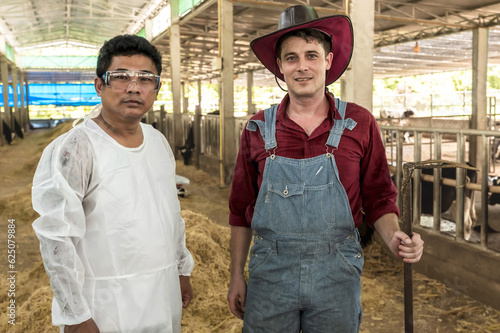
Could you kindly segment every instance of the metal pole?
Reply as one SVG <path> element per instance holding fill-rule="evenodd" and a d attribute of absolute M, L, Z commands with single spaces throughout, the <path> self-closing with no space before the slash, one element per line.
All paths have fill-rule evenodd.
<path fill-rule="evenodd" d="M 420 183 L 421 175 L 421 170 L 417 169 L 414 173 L 413 178 L 413 224 L 420 224 L 421 212 L 421 181 Z M 422 132 L 415 132 L 414 145 L 414 161 L 422 161 L 422 149 L 421 145 L 422 139 Z"/>
<path fill-rule="evenodd" d="M 464 203 L 465 193 L 464 189 L 466 181 L 466 174 L 464 168 L 457 168 L 456 173 L 456 234 L 456 240 L 464 240 Z M 457 163 L 465 163 L 465 155 L 464 157 L 465 147 L 464 142 L 465 142 L 463 134 L 459 133 L 457 135 Z M 474 205 L 474 202 L 471 203 Z"/>
<path fill-rule="evenodd" d="M 403 206 L 402 214 L 403 218 L 402 231 L 411 237 L 412 235 L 412 208 L 410 180 L 414 169 L 433 168 L 462 168 L 479 171 L 477 169 L 464 164 L 450 161 L 438 160 L 428 160 L 430 161 L 418 162 L 408 162 L 403 165 L 403 175 L 404 175 L 402 184 Z M 405 308 L 404 312 L 405 318 L 405 333 L 413 333 L 413 294 L 412 271 L 412 264 L 408 263 L 404 263 L 404 304 Z"/>
<path fill-rule="evenodd" d="M 441 169 L 436 167 L 433 171 L 434 180 L 433 185 L 433 201 L 434 199 L 433 208 L 433 228 L 436 232 L 440 232 L 441 214 L 441 192 L 442 194 L 441 185 Z M 434 154 L 435 159 L 438 160 L 441 158 L 441 150 L 442 134 L 438 133 L 435 133 L 435 137 Z"/>
<path fill-rule="evenodd" d="M 202 114 L 201 116 L 202 108 L 201 110 L 202 93 L 201 80 L 197 80 L 198 98 L 198 104 L 195 109 L 194 128 L 195 151 L 195 165 L 198 170 L 200 167 L 201 143 L 201 122 Z"/>
<path fill-rule="evenodd" d="M 401 175 L 403 174 L 402 167 L 404 160 L 403 151 L 404 153 L 403 146 L 403 132 L 402 132 L 398 130 L 396 133 L 397 144 L 396 165 L 396 186 L 398 190 L 399 191 L 402 187 Z M 396 203 L 400 211 L 402 208 L 402 199 L 398 194 Z"/>
<path fill-rule="evenodd" d="M 403 175 L 403 224 L 402 231 L 411 237 L 412 235 L 412 216 L 411 191 L 411 187 L 409 184 L 414 167 L 411 163 L 404 164 Z M 404 287 L 405 329 L 405 333 L 413 333 L 413 298 L 412 275 L 412 264 L 408 263 L 404 263 Z"/>
<path fill-rule="evenodd" d="M 481 167 L 481 202 L 481 239 L 481 245 L 483 248 L 487 248 L 487 238 L 488 216 L 488 176 L 489 164 L 488 155 L 490 151 L 488 138 L 484 135 L 482 135 L 482 142 L 483 146 L 482 153 L 482 157 L 483 163 Z M 474 204 L 474 202 L 471 203 Z"/>

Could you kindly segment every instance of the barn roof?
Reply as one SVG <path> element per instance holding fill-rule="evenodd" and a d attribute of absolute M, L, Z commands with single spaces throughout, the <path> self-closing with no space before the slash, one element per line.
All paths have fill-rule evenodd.
<path fill-rule="evenodd" d="M 153 37 L 152 41 L 163 53 L 164 77 L 170 77 L 170 44 L 168 31 L 161 32 L 162 27 L 168 26 L 168 18 L 162 16 L 169 8 L 169 2 L 161 0 L 131 0 L 127 1 L 109 0 L 1 0 L 0 5 L 0 53 L 2 37 L 8 45 L 4 53 L 11 53 L 23 58 L 23 67 L 29 81 L 77 81 L 93 79 L 93 66 L 83 64 L 95 62 L 95 54 L 104 41 L 116 35 L 126 33 L 146 33 L 145 25 L 152 24 Z M 500 1 L 486 0 L 375 0 L 374 77 L 402 76 L 451 70 L 470 69 L 472 56 L 472 32 L 475 27 L 489 27 L 489 65 L 500 65 Z M 214 78 L 220 75 L 212 66 L 218 55 L 218 2 L 214 0 L 179 0 L 181 15 L 180 19 L 182 79 L 189 81 Z M 253 69 L 255 84 L 271 82 L 272 76 L 262 67 L 249 48 L 249 43 L 252 39 L 275 30 L 279 13 L 288 6 L 304 2 L 298 1 L 234 0 L 234 67 L 236 75 Z M 66 46 L 80 53 L 80 61 L 72 59 L 79 65 L 57 68 L 62 59 L 44 56 L 43 52 L 55 46 Z M 320 16 L 345 13 L 345 0 L 308 0 L 308 4 L 316 8 Z M 41 67 L 41 59 L 55 64 Z M 418 41 L 419 53 L 413 52 Z"/>

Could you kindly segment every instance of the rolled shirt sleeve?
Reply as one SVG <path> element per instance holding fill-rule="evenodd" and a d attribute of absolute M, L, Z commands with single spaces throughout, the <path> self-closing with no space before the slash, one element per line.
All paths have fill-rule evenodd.
<path fill-rule="evenodd" d="M 374 117 L 370 116 L 369 135 L 370 140 L 367 142 L 365 154 L 361 162 L 361 192 L 363 207 L 366 217 L 366 223 L 371 226 L 382 216 L 389 213 L 393 213 L 399 216 L 399 210 L 396 204 L 397 192 L 396 188 L 392 182 L 384 148 L 378 125 Z"/>
<path fill-rule="evenodd" d="M 252 136 L 249 130 L 245 128 L 242 133 L 241 137 L 239 150 L 236 162 L 229 202 L 230 213 L 229 218 L 229 224 L 233 226 L 250 227 L 250 223 L 253 216 L 253 212 L 259 189 L 258 178 L 258 173 L 257 166 L 251 155 L 252 145 L 255 145 L 258 150 L 263 142 L 252 143 Z"/>
<path fill-rule="evenodd" d="M 34 230 L 40 242 L 40 249 L 44 265 L 57 303 L 52 306 L 58 306 L 62 316 L 53 316 L 53 324 L 58 326 L 78 324 L 91 318 L 90 309 L 82 293 L 85 276 L 84 267 L 75 247 L 85 234 L 86 222 L 82 203 L 92 172 L 92 154 L 81 133 L 71 132 L 58 138 L 45 149 L 38 166 L 33 181 L 32 195 L 33 209 L 41 215 L 33 224 Z"/>

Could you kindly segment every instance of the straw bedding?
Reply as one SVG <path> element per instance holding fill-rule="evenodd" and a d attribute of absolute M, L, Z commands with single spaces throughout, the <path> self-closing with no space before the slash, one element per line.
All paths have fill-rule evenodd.
<path fill-rule="evenodd" d="M 68 123 L 51 131 L 30 133 L 25 140 L 16 140 L 12 146 L 0 147 L 0 189 L 0 252 L 6 253 L 6 241 L 7 219 L 16 218 L 16 267 L 18 272 L 16 278 L 16 326 L 9 325 L 5 313 L 9 300 L 7 295 L 8 285 L 4 268 L 0 282 L 0 332 L 59 332 L 51 323 L 50 312 L 53 295 L 38 250 L 38 242 L 30 225 L 37 215 L 31 208 L 31 179 L 42 150 L 53 139 L 71 127 Z M 228 189 L 219 187 L 216 180 L 200 171 L 188 166 L 179 166 L 178 173 L 191 178 L 191 196 L 181 199 L 182 215 L 186 223 L 187 245 L 194 257 L 196 265 L 191 277 L 194 293 L 194 298 L 188 308 L 184 310 L 182 324 L 183 332 L 241 332 L 241 321 L 232 316 L 227 305 L 226 296 L 229 279 L 229 233 L 227 225 L 227 202 Z M 439 282 L 415 273 L 414 300 L 414 320 L 416 332 L 500 332 L 500 312 L 476 302 L 460 293 L 460 286 L 448 281 L 454 290 Z M 395 264 L 378 243 L 374 243 L 365 249 L 365 266 L 362 279 L 364 315 L 360 333 L 403 332 L 403 293 L 401 264 Z M 218 214 L 213 210 L 201 215 L 207 207 L 217 207 Z"/>

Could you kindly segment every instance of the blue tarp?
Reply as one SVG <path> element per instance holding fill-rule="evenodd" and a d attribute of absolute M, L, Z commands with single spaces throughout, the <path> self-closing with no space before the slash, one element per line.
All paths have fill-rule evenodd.
<path fill-rule="evenodd" d="M 35 83 L 29 84 L 28 91 L 28 95 L 29 105 L 44 105 L 67 106 L 96 105 L 102 101 L 95 91 L 94 84 L 71 84 L 67 83 L 63 84 L 52 83 L 48 84 L 40 84 Z M 13 96 L 12 87 L 9 85 L 9 106 L 13 106 Z M 0 106 L 3 106 L 3 96 L 0 102 Z M 18 93 L 20 90 L 20 86 L 18 86 Z M 3 90 L 0 90 L 3 95 Z"/>
<path fill-rule="evenodd" d="M 14 99 L 13 88 L 9 84 L 8 89 L 9 100 L 8 105 L 11 107 L 15 106 L 14 105 Z M 17 88 L 18 100 L 18 106 L 21 107 L 21 86 L 19 83 Z M 3 96 L 3 87 L 4 86 L 0 85 L 0 107 L 3 107 L 4 103 Z M 26 90 L 24 86 L 24 92 L 25 106 L 26 104 Z"/>

